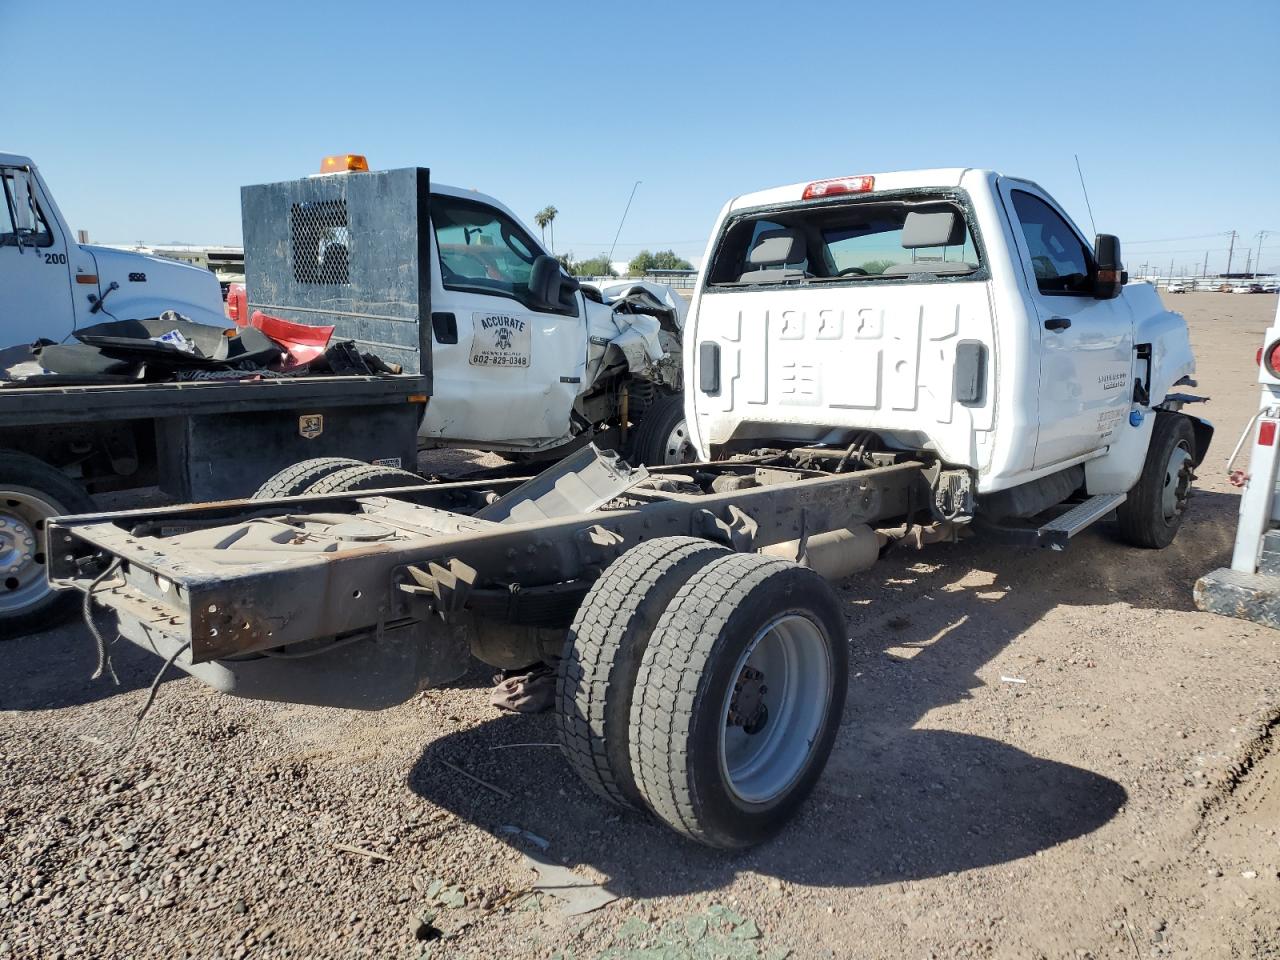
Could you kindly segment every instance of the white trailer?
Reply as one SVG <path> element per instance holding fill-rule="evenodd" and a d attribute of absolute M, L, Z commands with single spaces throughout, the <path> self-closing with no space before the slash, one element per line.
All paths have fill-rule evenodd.
<path fill-rule="evenodd" d="M 1280 315 L 1280 306 L 1274 321 L 1265 333 L 1258 357 L 1260 393 L 1259 411 L 1250 422 L 1227 463 L 1229 472 L 1245 444 L 1250 446 L 1249 472 L 1232 471 L 1233 482 L 1243 484 L 1237 531 L 1230 566 L 1213 571 L 1198 580 L 1193 594 L 1200 610 L 1246 619 L 1280 629 L 1280 491 L 1277 486 L 1280 457 Z"/>

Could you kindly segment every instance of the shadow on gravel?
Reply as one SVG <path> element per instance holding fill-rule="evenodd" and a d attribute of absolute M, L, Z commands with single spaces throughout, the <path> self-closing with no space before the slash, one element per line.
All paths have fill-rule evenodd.
<path fill-rule="evenodd" d="M 149 686 L 164 661 L 122 639 L 110 646 L 112 662 L 120 682 L 118 686 L 109 678 L 90 679 L 97 665 L 97 646 L 81 621 L 73 620 L 65 625 L 48 631 L 0 641 L 0 710 L 29 710 L 52 709 L 91 703 L 122 693 Z M 182 675 L 177 669 L 166 672 L 166 681 Z"/>
<path fill-rule="evenodd" d="M 994 739 L 938 730 L 862 733 L 846 740 L 808 804 L 776 840 L 742 854 L 725 854 L 688 843 L 652 819 L 608 806 L 584 788 L 554 748 L 514 745 L 555 741 L 556 731 L 548 717 L 502 719 L 438 740 L 428 747 L 409 775 L 409 787 L 426 799 L 503 838 L 505 826 L 520 827 L 550 841 L 550 854 L 567 862 L 588 864 L 611 878 L 605 886 L 622 896 L 647 897 L 684 894 L 719 889 L 744 869 L 804 885 L 862 886 L 926 878 L 1019 859 L 1095 830 L 1109 820 L 1128 798 L 1116 782 L 1082 769 L 1030 755 Z M 436 760 L 445 760 L 513 794 L 510 801 L 470 782 Z"/>
<path fill-rule="evenodd" d="M 1126 547 L 1107 526 L 1083 534 L 1067 554 L 1023 550 L 977 541 L 890 553 L 873 571 L 840 585 L 851 634 L 851 682 L 843 726 L 825 775 L 801 813 L 776 839 L 755 850 L 729 856 L 685 842 L 650 818 L 611 808 L 583 787 L 555 747 L 557 730 L 552 716 L 507 716 L 436 740 L 427 747 L 407 778 L 409 787 L 424 798 L 502 837 L 505 825 L 528 830 L 550 841 L 552 854 L 570 863 L 587 863 L 611 878 L 608 887 L 625 896 L 661 896 L 717 889 L 743 869 L 810 885 L 857 886 L 925 878 L 1016 860 L 1092 832 L 1108 822 L 1128 800 L 1122 785 L 1092 771 L 1033 755 L 992 737 L 917 726 L 931 710 L 967 699 L 985 683 L 977 674 L 1002 650 L 1060 605 L 1086 647 L 1091 625 L 1112 605 L 1175 611 L 1193 611 L 1191 588 L 1196 578 L 1226 561 L 1232 545 L 1236 496 L 1200 492 L 1183 534 L 1169 550 L 1158 553 Z M 1032 697 L 994 719 L 1015 728 L 1055 705 L 1035 700 L 1034 674 L 1027 685 L 1001 684 L 1003 695 Z M 513 795 L 508 800 L 460 776 L 438 760 L 448 761 Z"/>

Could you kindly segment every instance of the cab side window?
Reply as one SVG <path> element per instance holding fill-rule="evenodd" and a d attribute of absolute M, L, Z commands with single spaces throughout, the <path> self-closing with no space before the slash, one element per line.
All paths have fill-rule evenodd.
<path fill-rule="evenodd" d="M 1016 214 L 1029 250 L 1038 288 L 1043 295 L 1089 295 L 1091 254 L 1071 226 L 1047 203 L 1030 193 L 1014 189 L 1012 196 Z"/>
<path fill-rule="evenodd" d="M 53 235 L 35 199 L 29 175 L 26 170 L 15 168 L 5 168 L 0 170 L 0 246 L 23 246 L 46 247 L 53 245 Z"/>
<path fill-rule="evenodd" d="M 438 249 L 443 284 L 445 288 L 503 295 L 522 300 L 527 295 L 530 276 L 537 249 L 533 242 L 516 223 L 497 210 L 484 204 L 437 195 L 432 198 L 432 218 Z"/>

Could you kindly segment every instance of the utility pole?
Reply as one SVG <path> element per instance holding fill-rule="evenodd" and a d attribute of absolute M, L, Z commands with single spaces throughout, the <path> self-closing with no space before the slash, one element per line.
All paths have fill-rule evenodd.
<path fill-rule="evenodd" d="M 1170 279 L 1172 278 L 1174 271 L 1174 258 L 1171 257 L 1169 272 Z"/>
<path fill-rule="evenodd" d="M 1247 252 L 1246 261 L 1245 274 L 1252 274 L 1252 249 L 1248 249 Z"/>
<path fill-rule="evenodd" d="M 1202 277 L 1207 277 L 1207 268 L 1209 255 L 1209 251 L 1206 251 L 1204 259 L 1204 264 L 1202 270 Z"/>
<path fill-rule="evenodd" d="M 1255 271 L 1261 272 L 1261 253 L 1263 241 L 1266 235 L 1272 232 L 1267 230 L 1260 230 L 1258 234 L 1258 249 L 1257 256 L 1255 260 Z"/>
<path fill-rule="evenodd" d="M 1238 232 L 1232 229 L 1227 265 L 1225 273 L 1230 275 L 1232 262 L 1234 246 L 1234 242 Z"/>

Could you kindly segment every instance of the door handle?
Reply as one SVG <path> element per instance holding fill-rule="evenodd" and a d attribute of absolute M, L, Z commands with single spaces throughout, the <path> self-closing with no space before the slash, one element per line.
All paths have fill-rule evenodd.
<path fill-rule="evenodd" d="M 1044 321 L 1044 329 L 1052 331 L 1061 331 L 1071 327 L 1072 322 L 1069 318 L 1059 317 L 1052 317 Z"/>

